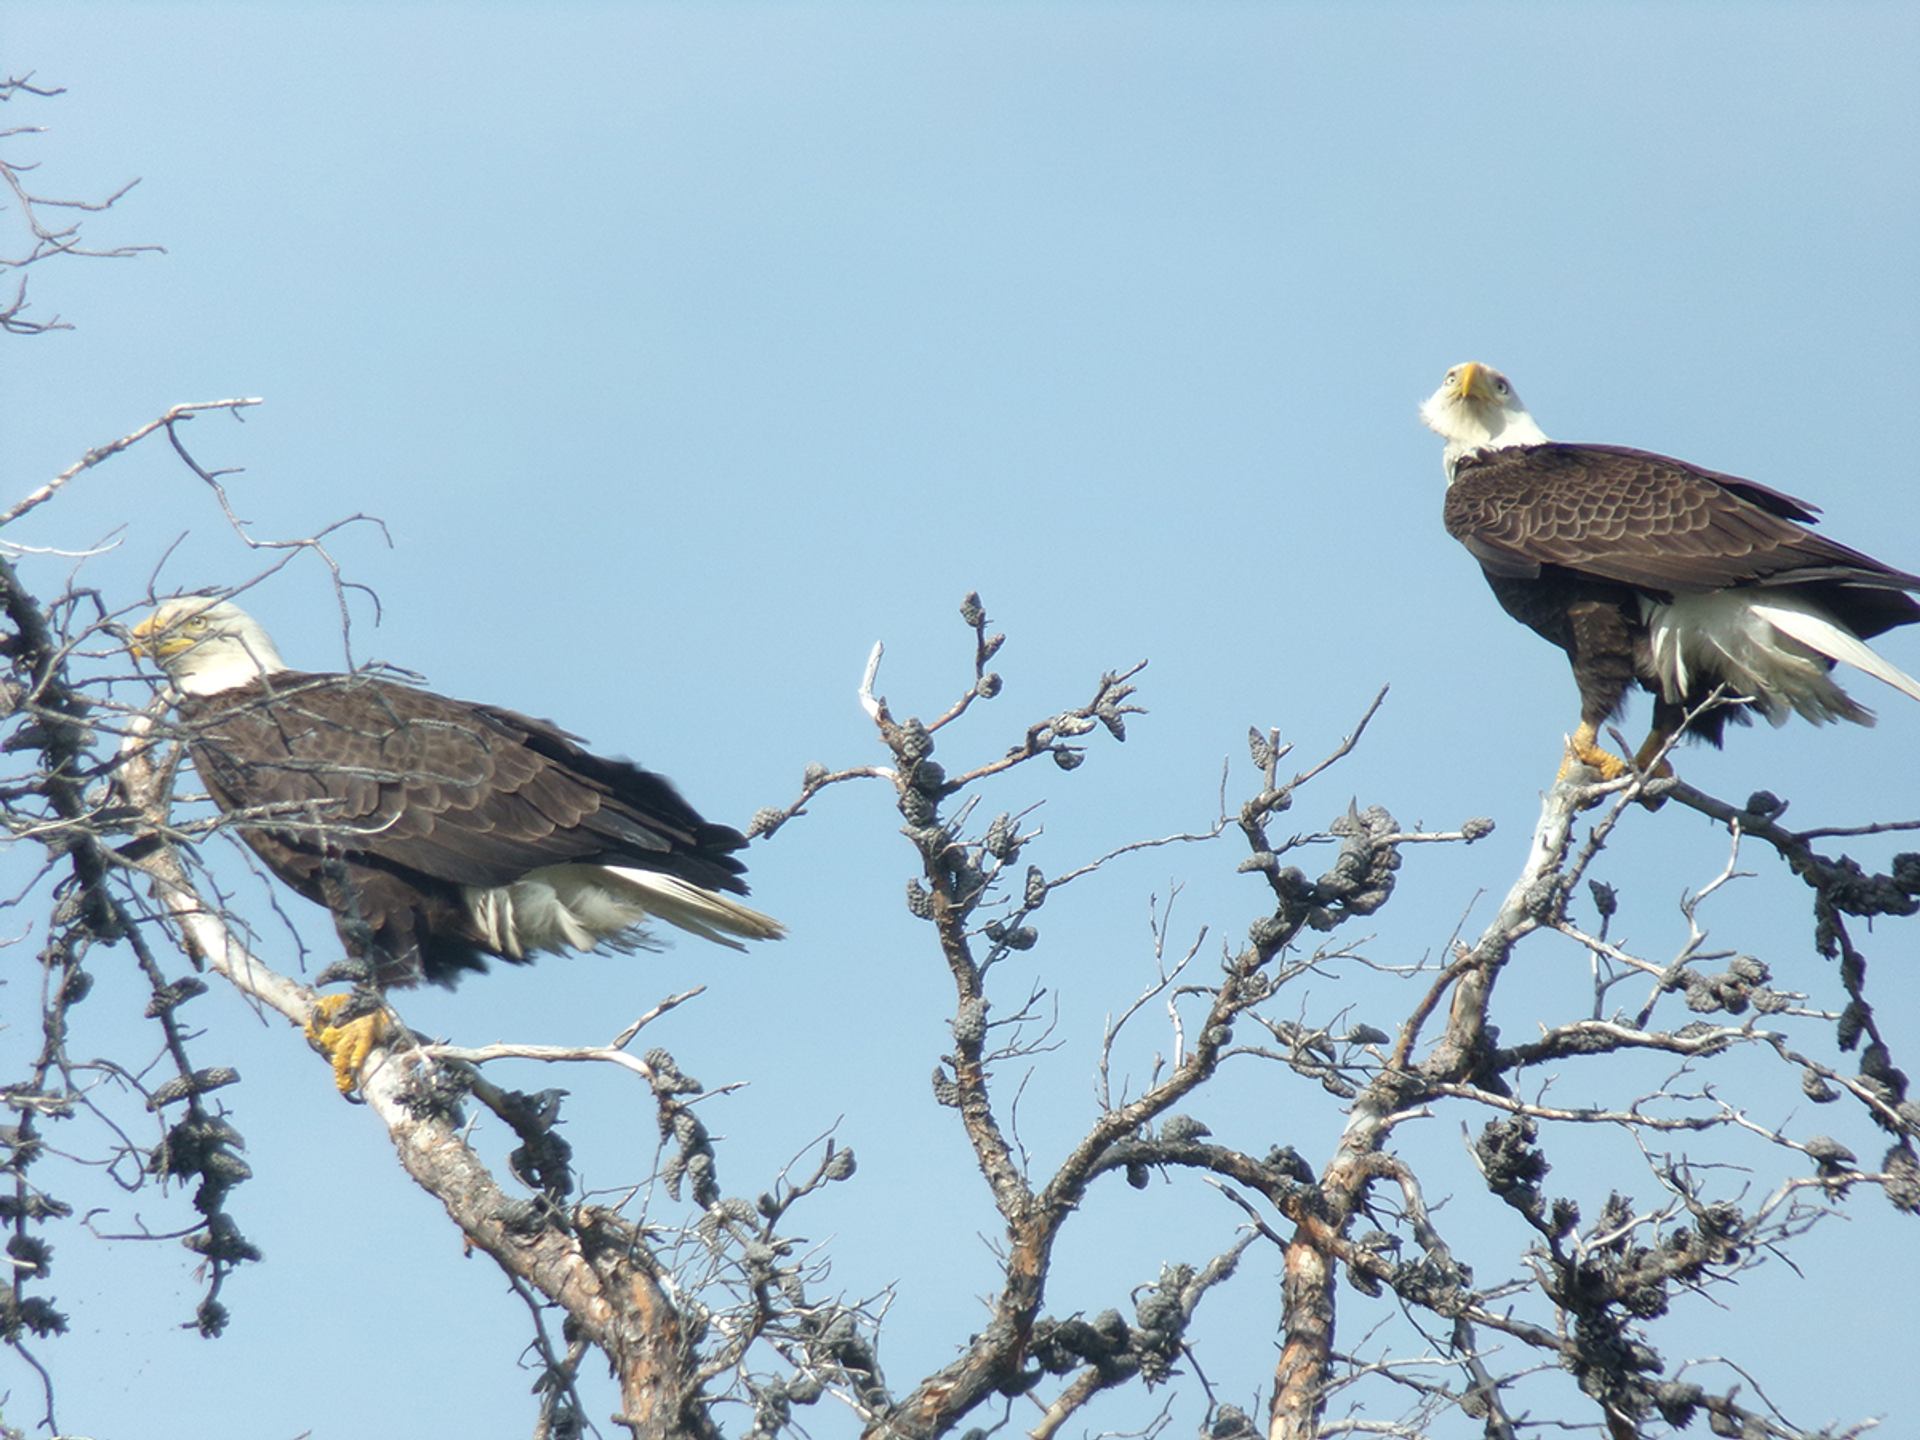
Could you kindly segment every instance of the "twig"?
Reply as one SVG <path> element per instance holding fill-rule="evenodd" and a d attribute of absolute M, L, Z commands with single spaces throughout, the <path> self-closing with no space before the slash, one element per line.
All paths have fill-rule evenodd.
<path fill-rule="evenodd" d="M 202 412 L 225 411 L 238 415 L 239 411 L 265 403 L 260 398 L 237 398 L 210 402 L 198 402 L 176 405 L 156 419 L 117 439 L 89 451 L 79 460 L 0 515 L 0 528 L 11 523 L 22 515 L 44 503 L 78 475 L 131 447 L 159 430 L 170 429 L 178 421 Z"/>

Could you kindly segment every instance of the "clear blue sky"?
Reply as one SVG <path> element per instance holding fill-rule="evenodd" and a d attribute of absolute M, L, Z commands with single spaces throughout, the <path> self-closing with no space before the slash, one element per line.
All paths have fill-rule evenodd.
<path fill-rule="evenodd" d="M 881 687 L 902 714 L 944 709 L 971 658 L 955 606 L 974 587 L 1005 631 L 1005 691 L 955 746 L 983 758 L 1136 658 L 1150 715 L 1075 775 L 1021 777 L 994 808 L 1044 799 L 1049 871 L 1136 837 L 1204 825 L 1249 724 L 1277 726 L 1309 755 L 1334 744 L 1382 683 L 1393 693 L 1367 744 L 1302 806 L 1317 825 L 1357 797 L 1438 827 L 1486 813 L 1501 832 L 1473 851 L 1412 854 L 1376 941 L 1383 961 L 1431 955 L 1508 884 L 1575 707 L 1563 659 L 1498 613 L 1472 561 L 1439 529 L 1440 447 L 1413 414 L 1449 363 L 1476 357 L 1509 372 L 1549 434 L 1653 447 L 1812 498 L 1840 538 L 1920 568 L 1914 422 L 1920 390 L 1920 9 L 1889 5 L 82 6 L 18 3 L 7 14 L 6 65 L 70 93 L 8 120 L 53 129 L 13 148 L 56 194 L 142 183 L 91 235 L 166 246 L 167 255 L 43 269 L 35 294 L 79 329 L 3 348 L 7 499 L 177 402 L 261 395 L 245 425 L 202 420 L 192 438 L 263 537 L 303 534 L 357 511 L 388 522 L 339 534 L 334 553 L 386 606 L 357 613 L 352 653 L 423 670 L 438 689 L 533 710 L 674 775 L 705 811 L 737 822 L 795 792 L 803 765 L 878 759 L 852 694 L 870 644 L 888 642 Z M 711 1112 L 728 1190 L 756 1194 L 786 1155 L 837 1120 L 862 1169 L 800 1223 L 834 1246 L 848 1293 L 900 1286 L 884 1358 L 896 1383 L 942 1363 L 980 1318 L 994 1224 L 951 1119 L 926 1089 L 950 1008 L 936 954 L 900 902 L 912 858 L 880 790 L 835 794 L 752 859 L 757 901 L 794 925 L 777 954 L 556 962 L 410 1003 L 413 1024 L 464 1039 L 600 1040 L 672 988 L 714 986 L 657 1036 L 705 1083 L 754 1082 Z M 399 1173 L 376 1126 L 337 1099 L 300 1043 L 222 994 L 201 1002 L 205 1055 L 242 1068 L 234 1102 L 257 1174 L 232 1207 L 269 1258 L 230 1284 L 233 1330 L 214 1346 L 173 1329 L 197 1294 L 183 1251 L 62 1239 L 56 1274 L 75 1332 L 41 1349 L 60 1375 L 67 1426 L 102 1437 L 517 1433 L 530 1424 L 518 1304 Z M 1870 1197 L 1809 1243 L 1805 1280 L 1776 1264 L 1744 1284 L 1731 1319 L 1692 1301 L 1664 1345 L 1751 1359 L 1790 1414 L 1915 1426 L 1911 1237 Z M 1225 846 L 1138 858 L 1049 905 L 1033 969 L 1060 998 L 1062 1051 L 1041 1062 L 1023 1110 L 1042 1161 L 1089 1115 L 1093 1043 L 1149 973 L 1148 897 L 1184 885 L 1177 915 L 1237 937 L 1258 905 Z M 198 485 L 156 444 L 91 474 L 14 539 L 77 548 L 125 527 L 83 580 L 131 604 L 176 536 L 158 588 L 240 583 L 260 570 Z M 1731 798 L 1773 788 L 1809 823 L 1913 815 L 1920 709 L 1860 678 L 1878 730 L 1739 732 L 1726 754 L 1683 754 L 1686 777 Z M 1185 1188 L 1098 1198 L 1053 1295 L 1058 1311 L 1115 1305 L 1164 1258 L 1153 1228 L 1225 1203 Z M 1725 864 L 1724 841 L 1673 807 L 1628 823 L 1631 938 L 1664 959 L 1685 937 L 1672 901 Z M 595 1185 L 646 1174 L 653 1119 L 618 1077 L 530 1073 L 517 1083 L 574 1089 L 571 1135 Z M 1202 1118 L 1248 1150 L 1290 1139 L 1317 1161 L 1340 1115 L 1248 1072 Z M 339 665 L 337 622 L 321 567 L 296 563 L 249 599 L 296 664 Z M 1726 904 L 1716 936 L 1828 991 L 1792 882 L 1748 855 L 1790 906 Z M 1257 1252 L 1216 1336 L 1239 1355 L 1221 1393 L 1246 1406 L 1270 1369 L 1273 1255 Z M 1819 1257 L 1901 1246 L 1885 1334 L 1859 1324 L 1858 1271 L 1822 1273 Z M 1912 1048 L 1911 937 L 1874 937 L 1883 1016 Z M 1577 1007 L 1583 961 L 1565 951 L 1566 977 L 1516 983 L 1509 1034 Z M 1634 1155 L 1554 1173 L 1595 1214 L 1610 1185 L 1650 1188 Z M 182 1206 L 145 1193 L 112 1222 L 174 1224 Z M 1817 1130 L 1789 1083 L 1761 1118 Z M 1425 1145 L 1471 1189 L 1449 1119 Z M 9 1373 L 8 1423 L 32 1419 L 36 1384 Z M 1137 1397 L 1103 1422 L 1132 1429 L 1159 1403 Z M 1920 636 L 1885 647 L 1920 668 Z"/>

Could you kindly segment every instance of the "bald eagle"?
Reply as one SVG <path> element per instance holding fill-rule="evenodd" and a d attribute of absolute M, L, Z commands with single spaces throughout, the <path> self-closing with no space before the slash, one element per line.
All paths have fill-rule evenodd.
<path fill-rule="evenodd" d="M 654 948 L 643 922 L 651 917 L 738 950 L 742 939 L 779 939 L 783 925 L 729 897 L 746 894 L 738 830 L 705 821 L 664 777 L 622 760 L 597 757 L 553 724 L 501 708 L 457 700 L 368 673 L 316 674 L 291 670 L 259 623 L 232 602 L 195 595 L 167 602 L 133 629 L 135 652 L 149 654 L 171 679 L 190 757 L 211 798 L 272 873 L 301 895 L 331 910 L 341 942 L 383 988 L 428 980 L 448 986 L 492 957 L 520 964 L 543 952 Z"/>
<path fill-rule="evenodd" d="M 1863 640 L 1920 619 L 1919 579 L 1805 528 L 1818 515 L 1814 506 L 1763 485 L 1632 448 L 1549 442 L 1505 376 L 1480 363 L 1452 368 L 1419 413 L 1445 441 L 1445 527 L 1476 557 L 1503 609 L 1567 652 L 1581 699 L 1581 718 L 1560 773 L 1578 762 L 1610 779 L 1626 772 L 1626 762 L 1597 745 L 1598 728 L 1618 712 L 1635 681 L 1654 695 L 1653 729 L 1633 762 L 1643 772 L 1681 727 L 1717 745 L 1728 717 L 1746 724 L 1755 709 L 1777 726 L 1795 712 L 1816 724 L 1839 719 L 1870 726 L 1874 716 L 1832 680 L 1833 664 L 1843 660 L 1919 700 L 1920 684 L 1869 649 Z M 1736 699 L 1687 720 L 1724 683 Z"/>

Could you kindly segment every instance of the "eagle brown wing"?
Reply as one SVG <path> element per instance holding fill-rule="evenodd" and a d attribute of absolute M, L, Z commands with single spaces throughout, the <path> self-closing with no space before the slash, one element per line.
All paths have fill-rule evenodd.
<path fill-rule="evenodd" d="M 592 755 L 552 724 L 493 707 L 466 703 L 371 676 L 283 674 L 182 707 L 197 767 L 220 807 L 255 811 L 249 829 L 269 831 L 282 845 L 358 859 L 452 884 L 489 887 L 507 884 L 542 866 L 574 862 L 622 864 L 669 873 L 707 887 L 745 893 L 741 863 L 728 854 L 746 843 L 736 830 L 704 821 L 665 778 L 622 761 Z"/>
<path fill-rule="evenodd" d="M 1814 507 L 1781 492 L 1654 454 L 1619 447 L 1546 444 L 1480 452 L 1461 459 L 1445 499 L 1445 526 L 1495 576 L 1526 579 L 1548 564 L 1586 576 L 1657 592 L 1699 592 L 1739 585 L 1835 582 L 1893 589 L 1920 587 L 1920 577 L 1900 572 L 1797 524 L 1815 518 Z"/>

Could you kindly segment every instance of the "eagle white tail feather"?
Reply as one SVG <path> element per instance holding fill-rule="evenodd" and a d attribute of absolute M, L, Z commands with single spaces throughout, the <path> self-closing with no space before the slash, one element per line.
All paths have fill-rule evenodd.
<path fill-rule="evenodd" d="M 1795 712 L 1816 723 L 1842 719 L 1872 725 L 1873 712 L 1852 699 L 1831 677 L 1827 661 L 1846 662 L 1920 701 L 1920 682 L 1892 665 L 1813 603 L 1788 593 L 1765 594 L 1752 591 L 1720 591 L 1680 597 L 1666 604 L 1643 601 L 1656 679 L 1667 698 L 1677 701 L 1687 693 L 1695 676 L 1720 675 L 1741 691 L 1777 726 Z"/>
<path fill-rule="evenodd" d="M 1920 682 L 1887 661 L 1851 632 L 1810 607 L 1806 609 L 1756 601 L 1753 605 L 1754 613 L 1797 641 L 1837 661 L 1848 663 L 1920 702 Z"/>
<path fill-rule="evenodd" d="M 1920 684 L 1894 668 L 1812 603 L 1784 592 L 1762 598 L 1753 591 L 1724 590 L 1678 597 L 1668 604 L 1642 600 L 1655 678 L 1665 698 L 1678 703 L 1693 688 L 1695 679 L 1721 677 L 1747 698 L 1777 727 L 1796 712 L 1813 723 L 1844 720 L 1871 726 L 1874 713 L 1851 698 L 1831 677 L 1829 661 L 1846 661 L 1920 700 Z"/>
<path fill-rule="evenodd" d="M 626 867 L 608 866 L 602 871 L 641 892 L 646 911 L 657 918 L 731 948 L 744 949 L 734 937 L 760 940 L 781 939 L 787 931 L 782 923 L 731 898 L 668 875 Z"/>
<path fill-rule="evenodd" d="M 783 924 L 730 898 L 668 875 L 627 867 L 578 864 L 543 867 L 504 887 L 469 887 L 465 893 L 468 911 L 481 938 L 490 948 L 519 960 L 543 952 L 585 951 L 603 947 L 623 951 L 660 948 L 643 924 L 652 917 L 729 948 L 745 950 L 739 939 L 779 939 L 786 933 Z"/>

